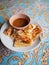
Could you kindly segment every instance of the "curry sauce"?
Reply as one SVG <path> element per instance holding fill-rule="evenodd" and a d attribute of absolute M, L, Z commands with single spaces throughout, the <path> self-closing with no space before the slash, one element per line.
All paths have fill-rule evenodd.
<path fill-rule="evenodd" d="M 12 24 L 14 25 L 12 26 L 19 27 L 23 27 L 27 25 L 28 23 L 28 21 L 27 20 L 22 18 L 17 18 L 19 19 L 14 20 Z"/>

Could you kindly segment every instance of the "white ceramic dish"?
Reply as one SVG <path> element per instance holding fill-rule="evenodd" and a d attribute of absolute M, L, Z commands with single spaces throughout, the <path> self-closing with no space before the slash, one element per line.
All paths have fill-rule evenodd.
<path fill-rule="evenodd" d="M 9 49 L 17 52 L 24 52 L 28 51 L 33 50 L 36 48 L 38 48 L 36 47 L 40 45 L 40 41 L 41 41 L 39 36 L 33 43 L 32 46 L 22 47 L 15 47 L 17 48 L 13 47 L 13 40 L 9 37 L 7 36 L 3 33 L 6 28 L 7 28 L 8 24 L 6 23 L 5 22 L 1 28 L 0 34 L 1 38 L 1 40 L 4 46 L 5 46 Z"/>
<path fill-rule="evenodd" d="M 9 20 L 10 25 L 16 29 L 23 29 L 29 25 L 30 23 L 30 17 L 26 16 L 28 15 L 22 14 L 15 14 L 17 15 L 13 15 Z M 26 26 L 22 27 L 17 27 L 12 24 L 14 20 L 19 19 L 19 18 L 27 20 L 26 24 L 28 21 L 28 24 Z M 16 21 L 15 20 L 15 22 L 16 22 Z M 24 21 L 23 20 L 23 22 L 24 22 Z"/>

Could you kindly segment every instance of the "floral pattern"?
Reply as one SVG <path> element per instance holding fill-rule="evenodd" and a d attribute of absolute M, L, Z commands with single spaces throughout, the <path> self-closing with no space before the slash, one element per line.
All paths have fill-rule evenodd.
<path fill-rule="evenodd" d="M 49 65 L 49 8 L 48 10 L 49 6 L 49 3 L 48 5 L 49 0 L 3 0 L 5 1 L 1 0 L 0 3 L 0 27 L 4 22 L 4 21 L 9 19 L 12 15 L 18 13 L 22 13 L 26 14 L 31 18 L 31 22 L 35 22 L 39 24 L 41 27 L 43 31 L 43 37 L 40 38 L 42 39 L 39 47 L 38 47 L 34 50 L 33 51 L 31 50 L 28 52 L 15 52 L 8 49 L 3 45 L 1 41 L 0 42 L 0 65 Z M 4 3 L 4 7 L 3 5 Z"/>

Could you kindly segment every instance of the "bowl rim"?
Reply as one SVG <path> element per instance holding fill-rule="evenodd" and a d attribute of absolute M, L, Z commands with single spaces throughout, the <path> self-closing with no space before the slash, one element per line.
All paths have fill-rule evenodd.
<path fill-rule="evenodd" d="M 10 17 L 9 22 L 9 23 L 13 28 L 18 29 L 23 29 L 29 26 L 30 24 L 30 17 L 29 16 L 25 14 L 19 14 L 21 13 L 17 14 L 16 14 Z M 29 21 L 27 25 L 22 27 L 17 27 L 13 25 L 12 25 L 11 21 L 12 17 L 13 19 L 15 16 L 17 20 L 19 18 L 23 18 L 22 17 L 18 17 L 18 18 L 16 17 L 19 16 L 19 15 L 22 16 L 27 17 L 27 18 Z"/>

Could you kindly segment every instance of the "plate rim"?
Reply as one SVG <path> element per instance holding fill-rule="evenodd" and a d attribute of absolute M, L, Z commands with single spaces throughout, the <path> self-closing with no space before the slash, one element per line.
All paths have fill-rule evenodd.
<path fill-rule="evenodd" d="M 41 42 L 41 38 L 40 41 L 34 48 L 23 51 L 14 50 L 9 48 L 4 44 L 2 40 L 1 35 L 0 36 L 0 38 L 3 45 L 10 50 L 17 52 L 27 52 L 32 50 L 32 51 L 37 48 L 40 44 Z M 0 34 L 1 34 L 2 27 L 7 23 L 4 23 L 1 28 L 0 30 Z M 21 48 L 21 47 L 20 46 L 20 48 Z"/>

